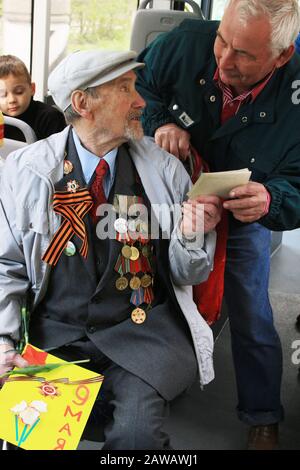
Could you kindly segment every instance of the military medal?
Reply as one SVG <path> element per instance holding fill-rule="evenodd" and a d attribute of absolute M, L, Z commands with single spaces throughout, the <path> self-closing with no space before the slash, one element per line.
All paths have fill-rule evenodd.
<path fill-rule="evenodd" d="M 146 318 L 146 313 L 144 310 L 139 307 L 137 308 L 136 308 L 132 311 L 131 316 L 132 321 L 137 324 L 141 324 L 145 322 Z"/>
<path fill-rule="evenodd" d="M 140 255 L 138 248 L 137 248 L 133 246 L 131 248 L 131 253 L 130 260 L 134 261 L 138 260 L 138 259 Z"/>
<path fill-rule="evenodd" d="M 123 234 L 127 233 L 128 226 L 127 221 L 127 220 L 121 217 L 120 217 L 114 221 L 114 227 L 115 229 L 118 233 Z"/>
<path fill-rule="evenodd" d="M 117 278 L 116 284 L 115 282 L 116 288 L 120 291 L 121 291 L 125 290 L 128 286 L 128 280 L 125 276 L 121 276 L 118 280 Z"/>
<path fill-rule="evenodd" d="M 114 221 L 114 226 L 116 233 L 116 240 L 121 243 L 120 250 L 114 269 L 120 276 L 115 282 L 115 286 L 118 291 L 125 291 L 129 285 L 131 290 L 130 303 L 136 307 L 131 313 L 131 318 L 134 323 L 141 324 L 145 322 L 146 318 L 146 312 L 150 309 L 154 298 L 153 283 L 153 265 L 152 247 L 150 244 L 148 218 L 145 221 L 140 215 L 145 212 L 145 208 L 142 198 L 138 196 L 115 195 L 114 202 L 114 209 L 119 217 Z M 140 307 L 146 304 L 146 308 Z"/>
<path fill-rule="evenodd" d="M 151 250 L 149 246 L 147 245 L 146 245 L 142 247 L 142 253 L 144 257 L 148 258 L 150 256 L 151 252 Z"/>
<path fill-rule="evenodd" d="M 124 257 L 124 258 L 129 259 L 131 259 L 132 253 L 132 248 L 128 245 L 125 244 L 122 249 L 121 252 Z"/>
<path fill-rule="evenodd" d="M 139 277 L 137 276 L 133 276 L 130 281 L 129 284 L 131 289 L 134 290 L 138 290 L 141 285 L 141 281 Z"/>
<path fill-rule="evenodd" d="M 70 174 L 73 170 L 73 164 L 68 160 L 64 160 L 64 174 L 66 175 Z"/>
<path fill-rule="evenodd" d="M 70 180 L 72 181 L 67 182 L 67 191 L 73 193 L 77 192 L 77 191 L 80 187 L 79 183 L 75 180 Z"/>
<path fill-rule="evenodd" d="M 64 250 L 65 255 L 69 257 L 74 256 L 76 252 L 76 248 L 74 244 L 70 241 L 69 240 Z"/>
<path fill-rule="evenodd" d="M 143 288 L 147 288 L 147 287 L 151 286 L 152 282 L 152 276 L 148 274 L 144 274 L 141 279 L 141 285 Z"/>
<path fill-rule="evenodd" d="M 140 306 L 145 301 L 144 290 L 142 287 L 137 288 L 139 289 L 133 290 L 133 291 L 131 295 L 130 302 L 131 303 L 136 306 Z"/>

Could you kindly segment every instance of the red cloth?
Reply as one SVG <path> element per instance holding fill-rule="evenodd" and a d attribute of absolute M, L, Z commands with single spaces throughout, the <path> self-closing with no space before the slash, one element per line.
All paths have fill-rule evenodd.
<path fill-rule="evenodd" d="M 217 237 L 217 241 L 214 259 L 214 268 L 207 280 L 193 287 L 193 298 L 199 311 L 209 325 L 213 324 L 220 317 L 224 288 L 224 277 L 226 258 L 226 249 L 228 229 L 227 211 L 223 210 L 221 221 L 219 223 L 216 228 Z M 207 172 L 209 171 L 208 166 L 202 159 L 195 149 L 193 147 L 192 151 L 194 162 L 194 168 L 198 170 L 191 176 L 193 184 L 196 181 L 199 175 L 199 168 Z"/>
<path fill-rule="evenodd" d="M 22 356 L 25 360 L 27 360 L 30 365 L 43 365 L 46 363 L 46 359 L 48 355 L 48 353 L 44 351 L 38 351 L 31 346 L 32 345 L 27 344 L 26 348 Z"/>
<path fill-rule="evenodd" d="M 107 202 L 103 186 L 104 179 L 107 173 L 109 166 L 105 159 L 101 158 L 95 170 L 96 175 L 90 189 L 90 193 L 92 197 L 94 204 L 90 212 L 92 218 L 94 223 L 97 224 L 98 218 L 96 215 L 97 208 L 103 203 Z"/>
<path fill-rule="evenodd" d="M 217 241 L 214 259 L 214 267 L 209 276 L 207 281 L 193 287 L 193 298 L 199 311 L 209 325 L 212 324 L 220 318 L 224 290 L 224 276 L 226 260 L 226 249 L 227 241 L 228 223 L 227 214 L 224 210 L 223 212 L 221 220 L 216 228 L 217 237 Z"/>

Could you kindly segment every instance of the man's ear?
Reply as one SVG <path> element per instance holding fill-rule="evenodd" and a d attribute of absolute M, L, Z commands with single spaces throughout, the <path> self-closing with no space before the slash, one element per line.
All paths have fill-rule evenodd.
<path fill-rule="evenodd" d="M 31 85 L 31 96 L 33 97 L 36 91 L 36 86 L 35 82 L 32 82 Z"/>
<path fill-rule="evenodd" d="M 292 57 L 295 51 L 295 46 L 293 45 L 291 45 L 281 53 L 276 60 L 275 65 L 276 68 L 279 68 L 286 64 Z"/>
<path fill-rule="evenodd" d="M 91 113 L 86 93 L 82 90 L 76 90 L 72 92 L 71 99 L 72 108 L 82 117 L 87 118 L 85 119 L 90 119 L 91 115 Z"/>

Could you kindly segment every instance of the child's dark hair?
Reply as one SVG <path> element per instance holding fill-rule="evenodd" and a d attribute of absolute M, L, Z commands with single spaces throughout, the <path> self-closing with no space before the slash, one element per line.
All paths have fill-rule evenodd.
<path fill-rule="evenodd" d="M 15 76 L 24 76 L 26 80 L 30 85 L 31 83 L 31 78 L 26 66 L 23 61 L 18 58 L 18 57 L 11 55 L 1 55 L 0 58 L 0 78 L 4 78 L 11 74 Z"/>

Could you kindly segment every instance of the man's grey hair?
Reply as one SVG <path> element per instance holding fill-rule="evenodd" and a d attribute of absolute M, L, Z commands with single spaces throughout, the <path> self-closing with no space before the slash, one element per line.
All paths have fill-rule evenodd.
<path fill-rule="evenodd" d="M 258 17 L 262 15 L 266 15 L 269 17 L 271 28 L 271 42 L 270 46 L 273 54 L 276 55 L 280 53 L 294 43 L 300 30 L 300 14 L 299 5 L 297 0 L 229 0 L 226 7 L 236 6 L 238 10 L 240 17 L 243 22 L 247 21 L 249 18 Z"/>
<path fill-rule="evenodd" d="M 73 124 L 73 123 L 81 118 L 80 114 L 75 111 L 72 106 L 72 104 L 70 104 L 66 110 L 64 112 L 65 119 L 67 124 Z M 99 98 L 99 87 L 92 87 L 85 90 L 84 90 L 87 95 L 92 99 L 96 99 Z"/>

